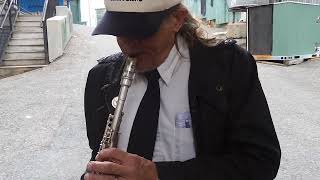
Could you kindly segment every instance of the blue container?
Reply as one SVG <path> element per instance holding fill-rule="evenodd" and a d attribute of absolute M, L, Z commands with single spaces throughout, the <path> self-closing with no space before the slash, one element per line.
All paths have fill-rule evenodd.
<path fill-rule="evenodd" d="M 42 12 L 43 10 L 43 8 L 45 0 L 20 0 L 20 5 L 22 9 L 21 9 L 22 11 L 33 12 Z M 64 0 L 57 0 L 59 4 L 59 5 L 63 5 L 64 4 Z"/>

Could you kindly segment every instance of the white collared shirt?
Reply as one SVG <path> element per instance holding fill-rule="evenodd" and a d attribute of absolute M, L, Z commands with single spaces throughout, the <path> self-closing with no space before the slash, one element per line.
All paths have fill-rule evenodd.
<path fill-rule="evenodd" d="M 179 37 L 178 39 L 180 54 L 175 46 L 174 46 L 165 61 L 157 68 L 161 77 L 159 80 L 160 92 L 160 105 L 158 127 L 157 135 L 153 157 L 153 162 L 170 161 L 185 161 L 195 157 L 195 149 L 192 128 L 191 118 L 189 106 L 188 87 L 188 83 L 190 68 L 190 61 L 189 50 L 184 40 Z M 147 88 L 147 80 L 142 74 L 137 74 L 129 90 L 124 108 L 124 114 L 120 128 L 120 134 L 117 147 L 125 151 L 128 145 L 132 125 L 140 103 Z"/>

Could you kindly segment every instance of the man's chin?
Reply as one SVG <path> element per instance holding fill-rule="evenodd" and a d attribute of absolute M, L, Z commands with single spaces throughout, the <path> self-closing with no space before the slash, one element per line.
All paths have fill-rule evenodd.
<path fill-rule="evenodd" d="M 142 67 L 142 68 L 137 67 L 136 70 L 137 73 L 144 73 L 152 70 L 156 68 L 146 68 Z"/>
<path fill-rule="evenodd" d="M 148 66 L 144 64 L 140 64 L 137 60 L 136 68 L 136 72 L 141 73 L 147 72 L 153 70 L 157 68 L 158 67 Z"/>
<path fill-rule="evenodd" d="M 125 52 L 124 54 L 129 57 L 140 59 L 145 55 L 141 52 L 129 52 L 131 53 Z"/>
<path fill-rule="evenodd" d="M 136 59 L 136 72 L 143 73 L 143 72 L 147 72 L 153 70 L 157 68 L 156 64 L 153 63 L 154 59 L 152 59 L 152 56 L 144 54 L 140 54 L 135 57 Z"/>

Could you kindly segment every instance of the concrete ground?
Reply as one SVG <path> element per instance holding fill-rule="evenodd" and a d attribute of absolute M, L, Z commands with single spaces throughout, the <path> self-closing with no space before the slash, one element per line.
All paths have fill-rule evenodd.
<path fill-rule="evenodd" d="M 277 180 L 320 180 L 320 92 L 320 59 L 302 63 L 302 64 L 291 66 L 282 66 L 263 64 L 258 64 L 259 74 L 270 108 L 282 150 L 282 157 L 281 164 Z"/>
<path fill-rule="evenodd" d="M 83 26 L 75 26 L 75 30 L 74 35 L 67 48 L 64 56 L 48 66 L 34 71 L 0 80 L 0 160 L 0 180 L 73 180 L 78 179 L 83 172 L 90 157 L 90 153 L 86 136 L 85 123 L 83 105 L 83 95 L 87 74 L 90 68 L 96 64 L 96 60 L 105 55 L 111 54 L 118 50 L 114 38 L 110 37 L 91 37 L 90 34 L 92 30 Z"/>
<path fill-rule="evenodd" d="M 75 25 L 75 31 L 64 56 L 47 67 L 23 74 L 0 80 L 0 180 L 77 180 L 83 172 L 90 155 L 86 134 L 83 107 L 83 95 L 86 78 L 89 69 L 96 64 L 96 60 L 100 57 L 111 54 L 119 50 L 114 38 L 106 36 L 102 37 L 90 37 L 91 28 Z M 282 161 L 277 180 L 320 180 L 320 79 L 320 60 L 314 60 L 298 65 L 289 67 L 265 64 L 258 64 L 259 75 L 268 100 L 282 149 Z"/>

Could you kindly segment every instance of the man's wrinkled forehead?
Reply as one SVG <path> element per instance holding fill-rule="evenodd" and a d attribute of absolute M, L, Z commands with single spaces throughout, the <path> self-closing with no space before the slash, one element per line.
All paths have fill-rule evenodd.
<path fill-rule="evenodd" d="M 105 0 L 105 4 L 106 8 L 107 11 L 124 12 L 157 12 L 166 10 L 180 3 L 181 3 L 182 0 Z"/>

